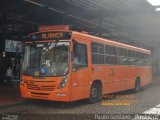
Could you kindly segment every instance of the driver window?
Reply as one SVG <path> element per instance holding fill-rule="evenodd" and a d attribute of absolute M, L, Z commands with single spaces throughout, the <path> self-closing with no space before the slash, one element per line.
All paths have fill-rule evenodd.
<path fill-rule="evenodd" d="M 78 44 L 77 42 L 73 44 L 73 70 L 78 70 L 76 69 L 87 67 L 88 63 L 87 54 L 87 48 L 85 44 L 79 43 Z"/>

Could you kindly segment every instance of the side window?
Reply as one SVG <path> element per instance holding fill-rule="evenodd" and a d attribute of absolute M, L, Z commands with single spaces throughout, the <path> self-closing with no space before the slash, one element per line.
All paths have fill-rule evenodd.
<path fill-rule="evenodd" d="M 73 65 L 73 70 L 76 70 L 80 68 L 87 67 L 88 65 L 87 49 L 87 46 L 86 45 L 81 43 L 75 42 L 73 45 L 73 59 L 72 57 L 73 63 L 72 61 Z"/>
<path fill-rule="evenodd" d="M 148 54 L 147 65 L 147 66 L 151 66 L 152 64 L 151 54 Z"/>
<path fill-rule="evenodd" d="M 147 63 L 147 59 L 145 59 L 145 55 L 146 57 L 145 53 L 141 53 L 141 66 L 146 66 Z"/>
<path fill-rule="evenodd" d="M 104 64 L 104 45 L 102 44 L 97 45 L 100 47 L 98 47 L 99 49 L 99 64 Z"/>
<path fill-rule="evenodd" d="M 136 64 L 138 66 L 144 66 L 148 65 L 148 55 L 144 53 L 136 52 L 136 61 L 137 59 Z"/>
<path fill-rule="evenodd" d="M 138 52 L 136 52 L 136 65 L 139 66 L 143 66 L 142 55 L 142 53 Z"/>
<path fill-rule="evenodd" d="M 127 52 L 127 50 L 123 48 L 118 48 L 118 64 L 121 65 L 127 65 L 128 61 Z"/>
<path fill-rule="evenodd" d="M 116 47 L 111 46 L 107 45 L 105 45 L 105 64 L 117 64 L 117 60 L 116 51 Z"/>
<path fill-rule="evenodd" d="M 116 47 L 111 46 L 107 45 L 105 47 L 105 54 L 114 55 L 116 55 Z"/>
<path fill-rule="evenodd" d="M 149 59 L 149 55 L 145 53 L 137 52 L 130 50 L 128 50 L 128 57 L 129 65 L 143 66 L 147 66 L 148 64 Z"/>
<path fill-rule="evenodd" d="M 144 54 L 144 56 L 145 66 L 148 66 L 149 64 L 149 55 L 148 54 Z"/>
<path fill-rule="evenodd" d="M 99 57 L 98 48 L 98 44 L 96 43 L 91 43 L 91 51 L 92 55 L 91 53 L 92 57 L 92 63 L 94 64 L 98 64 L 99 62 Z"/>
<path fill-rule="evenodd" d="M 92 53 L 98 53 L 98 44 L 93 42 L 91 44 L 91 49 Z"/>
<path fill-rule="evenodd" d="M 91 46 L 92 59 L 92 63 L 95 64 L 104 64 L 104 45 L 102 44 L 97 43 L 93 42 L 92 41 Z"/>
<path fill-rule="evenodd" d="M 135 52 L 135 51 L 128 50 L 128 64 L 131 65 L 136 65 Z"/>

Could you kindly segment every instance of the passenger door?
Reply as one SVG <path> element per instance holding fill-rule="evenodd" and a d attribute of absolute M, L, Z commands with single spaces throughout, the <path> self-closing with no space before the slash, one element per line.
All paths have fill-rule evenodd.
<path fill-rule="evenodd" d="M 87 45 L 83 43 L 81 43 L 76 40 L 76 41 L 73 42 L 73 46 L 72 63 L 72 100 L 75 100 L 85 98 L 88 96 L 88 89 L 89 84 L 88 82 L 90 75 L 88 67 L 88 58 Z"/>

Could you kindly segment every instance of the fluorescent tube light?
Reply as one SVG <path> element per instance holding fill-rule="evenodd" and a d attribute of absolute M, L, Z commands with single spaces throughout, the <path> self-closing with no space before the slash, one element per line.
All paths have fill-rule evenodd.
<path fill-rule="evenodd" d="M 146 0 L 153 6 L 159 6 L 160 4 L 160 0 Z"/>
<path fill-rule="evenodd" d="M 23 0 L 25 1 L 39 6 L 44 7 L 44 5 L 33 1 L 31 0 Z"/>
<path fill-rule="evenodd" d="M 160 8 L 156 8 L 156 11 L 160 11 Z"/>

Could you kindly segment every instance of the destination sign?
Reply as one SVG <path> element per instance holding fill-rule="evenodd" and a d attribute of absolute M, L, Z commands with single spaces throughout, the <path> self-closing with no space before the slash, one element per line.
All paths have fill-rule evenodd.
<path fill-rule="evenodd" d="M 45 32 L 41 33 L 38 33 L 29 35 L 29 39 L 32 40 L 36 41 L 43 40 L 58 40 L 62 39 L 67 40 L 65 39 L 70 39 L 72 34 L 71 32 Z"/>

